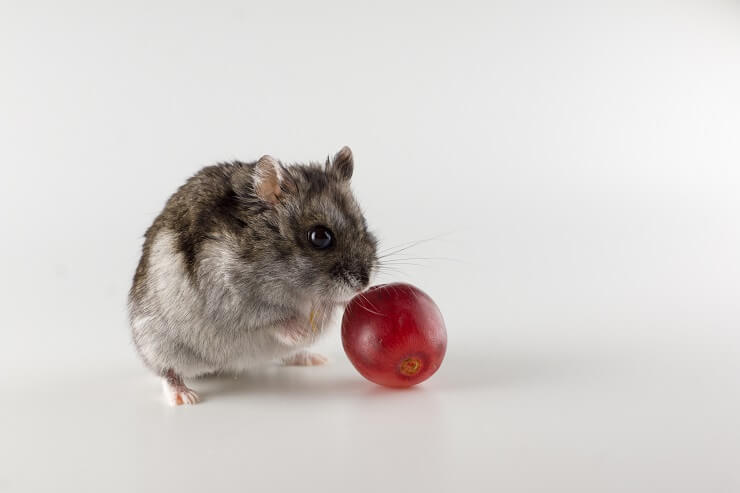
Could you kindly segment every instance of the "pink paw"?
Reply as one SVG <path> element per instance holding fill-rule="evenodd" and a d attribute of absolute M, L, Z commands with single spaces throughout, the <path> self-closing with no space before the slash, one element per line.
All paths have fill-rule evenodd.
<path fill-rule="evenodd" d="M 190 389 L 187 388 L 173 392 L 171 397 L 172 399 L 171 403 L 174 405 L 181 405 L 185 404 L 190 405 L 200 402 L 200 398 L 197 393 Z"/>
<path fill-rule="evenodd" d="M 325 356 L 320 354 L 307 351 L 301 351 L 282 360 L 282 363 L 287 366 L 314 366 L 323 365 L 328 362 L 328 358 Z"/>
<path fill-rule="evenodd" d="M 165 380 L 163 381 L 164 393 L 166 398 L 170 405 L 174 406 L 185 405 L 191 405 L 200 402 L 200 398 L 196 392 L 183 385 L 173 385 Z"/>

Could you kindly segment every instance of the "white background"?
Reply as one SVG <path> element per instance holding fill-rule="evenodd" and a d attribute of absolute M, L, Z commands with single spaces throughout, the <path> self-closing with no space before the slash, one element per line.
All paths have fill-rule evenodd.
<path fill-rule="evenodd" d="M 400 2 L 72 2 L 0 2 L 0 257 L 2 265 L 0 288 L 0 491 L 275 491 L 740 492 L 740 220 L 740 6 L 735 2 L 580 1 Z M 354 189 L 385 246 L 437 236 L 403 254 L 422 258 L 391 278 L 413 282 L 435 298 L 447 320 L 449 353 L 437 376 L 409 392 L 384 390 L 363 380 L 346 361 L 336 330 L 322 343 L 333 362 L 327 368 L 264 368 L 241 377 L 192 382 L 206 400 L 196 407 L 167 408 L 157 382 L 140 364 L 129 341 L 124 304 L 145 229 L 177 186 L 202 166 L 221 160 L 252 160 L 267 152 L 285 161 L 321 160 L 347 143 L 355 152 Z"/>

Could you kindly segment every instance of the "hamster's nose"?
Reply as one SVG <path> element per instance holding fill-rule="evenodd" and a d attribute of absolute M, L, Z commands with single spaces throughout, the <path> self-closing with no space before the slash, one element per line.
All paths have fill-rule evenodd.
<path fill-rule="evenodd" d="M 358 269 L 357 274 L 357 278 L 361 284 L 361 288 L 363 289 L 367 287 L 369 283 L 369 273 L 367 268 L 363 266 Z"/>

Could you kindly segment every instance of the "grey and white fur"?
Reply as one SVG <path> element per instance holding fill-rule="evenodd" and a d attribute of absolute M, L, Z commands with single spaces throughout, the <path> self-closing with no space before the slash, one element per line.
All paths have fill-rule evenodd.
<path fill-rule="evenodd" d="M 286 165 L 267 155 L 252 163 L 234 162 L 205 167 L 177 190 L 146 232 L 143 250 L 129 295 L 129 312 L 134 344 L 146 365 L 163 379 L 165 393 L 172 404 L 191 404 L 199 401 L 197 394 L 186 386 L 182 379 L 220 372 L 238 372 L 259 363 L 277 360 L 287 364 L 320 364 L 326 359 L 306 350 L 329 324 L 333 311 L 368 286 L 377 265 L 377 243 L 349 186 L 354 167 L 351 149 L 345 147 L 323 165 L 317 163 Z M 320 226 L 332 237 L 330 247 L 317 248 L 311 236 Z"/>

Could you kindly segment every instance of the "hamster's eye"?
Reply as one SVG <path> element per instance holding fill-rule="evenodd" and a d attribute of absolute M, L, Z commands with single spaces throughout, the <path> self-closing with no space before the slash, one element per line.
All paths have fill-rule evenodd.
<path fill-rule="evenodd" d="M 327 228 L 323 226 L 315 226 L 309 230 L 308 234 L 308 238 L 310 242 L 315 248 L 320 249 L 324 249 L 328 248 L 332 245 L 333 241 L 333 233 Z"/>

